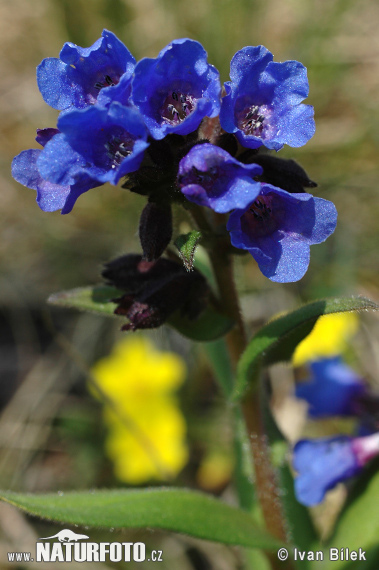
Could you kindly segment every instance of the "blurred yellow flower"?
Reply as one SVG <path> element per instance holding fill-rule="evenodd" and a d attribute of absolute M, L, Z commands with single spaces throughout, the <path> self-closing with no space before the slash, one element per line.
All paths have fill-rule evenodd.
<path fill-rule="evenodd" d="M 109 401 L 104 401 L 104 420 L 108 430 L 106 442 L 106 452 L 113 462 L 115 474 L 121 481 L 131 484 L 140 484 L 153 479 L 164 480 L 174 477 L 184 466 L 188 459 L 188 451 L 185 441 L 186 425 L 174 392 L 184 381 L 186 370 L 184 362 L 178 355 L 170 352 L 160 352 L 146 337 L 136 336 L 120 341 L 109 356 L 98 361 L 91 370 L 92 375 L 104 397 Z"/>
<path fill-rule="evenodd" d="M 336 356 L 343 353 L 346 349 L 348 340 L 358 331 L 359 319 L 355 313 L 338 313 L 336 314 L 326 315 L 319 318 L 310 334 L 297 346 L 293 356 L 293 362 L 294 366 L 300 366 L 309 361 Z"/>
<path fill-rule="evenodd" d="M 215 451 L 210 453 L 204 458 L 199 467 L 196 474 L 196 479 L 200 488 L 207 491 L 217 491 L 225 487 L 231 479 L 233 472 L 233 462 L 231 457 L 220 452 Z"/>

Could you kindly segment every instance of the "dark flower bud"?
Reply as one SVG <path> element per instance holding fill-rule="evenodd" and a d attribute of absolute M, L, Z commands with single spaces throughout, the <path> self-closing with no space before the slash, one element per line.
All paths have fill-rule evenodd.
<path fill-rule="evenodd" d="M 148 328 L 155 328 L 161 325 L 176 311 L 191 319 L 195 319 L 204 309 L 208 300 L 209 289 L 205 278 L 196 270 L 189 273 L 180 265 L 173 261 L 161 258 L 154 263 L 143 261 L 141 256 L 129 255 L 113 261 L 107 267 L 103 274 L 117 288 L 126 289 L 126 294 L 113 301 L 118 304 L 115 314 L 126 316 L 130 322 L 123 326 L 121 330 L 132 330 Z"/>
<path fill-rule="evenodd" d="M 139 228 L 139 235 L 144 257 L 148 261 L 155 261 L 160 257 L 170 242 L 172 235 L 172 215 L 170 203 L 162 203 L 158 204 L 153 202 L 149 202 L 142 211 Z"/>
<path fill-rule="evenodd" d="M 155 262 L 148 262 L 143 260 L 141 255 L 137 254 L 128 254 L 110 261 L 106 264 L 102 274 L 109 284 L 113 285 L 117 288 L 125 291 L 129 293 L 135 293 L 144 285 L 148 282 L 160 281 L 163 278 L 172 276 L 183 271 L 182 266 L 177 263 L 165 258 L 161 258 Z"/>
<path fill-rule="evenodd" d="M 253 163 L 259 164 L 263 169 L 263 173 L 259 178 L 260 181 L 268 183 L 292 193 L 299 193 L 304 192 L 304 188 L 314 188 L 318 185 L 310 179 L 304 169 L 292 159 L 283 159 L 267 154 L 256 154 L 245 151 L 239 158 L 240 161 L 248 164 Z"/>
<path fill-rule="evenodd" d="M 174 156 L 169 143 L 165 140 L 155 141 L 154 139 L 150 139 L 150 144 L 149 148 L 148 153 L 151 159 L 157 167 L 164 169 L 171 169 L 174 160 Z"/>
<path fill-rule="evenodd" d="M 228 152 L 231 156 L 235 157 L 238 151 L 238 143 L 236 138 L 233 134 L 229 133 L 224 133 L 218 138 L 217 142 L 217 146 L 218 146 Z"/>
<path fill-rule="evenodd" d="M 150 306 L 146 303 L 142 303 L 133 299 L 130 295 L 126 295 L 118 300 L 119 304 L 115 311 L 115 314 L 126 316 L 130 322 L 122 326 L 121 330 L 127 331 L 129 330 L 133 331 L 140 329 L 156 328 L 162 325 L 165 321 L 165 315 L 156 307 Z"/>

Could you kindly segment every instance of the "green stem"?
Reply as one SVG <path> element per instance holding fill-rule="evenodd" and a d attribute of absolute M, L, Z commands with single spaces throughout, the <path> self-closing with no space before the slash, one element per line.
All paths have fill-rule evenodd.
<path fill-rule="evenodd" d="M 286 522 L 283 515 L 279 489 L 276 478 L 276 474 L 270 458 L 270 452 L 263 424 L 259 400 L 257 396 L 249 392 L 244 401 L 241 410 L 245 421 L 250 444 L 250 448 L 253 459 L 257 493 L 266 527 L 269 532 L 285 543 L 288 541 Z M 217 283 L 221 302 L 224 310 L 235 322 L 235 326 L 228 334 L 226 339 L 232 363 L 235 368 L 241 355 L 247 344 L 245 329 L 240 309 L 238 297 L 234 281 L 232 259 L 220 242 L 210 248 L 210 258 Z M 269 558 L 273 568 L 279 567 L 284 568 L 278 562 L 275 556 Z"/>

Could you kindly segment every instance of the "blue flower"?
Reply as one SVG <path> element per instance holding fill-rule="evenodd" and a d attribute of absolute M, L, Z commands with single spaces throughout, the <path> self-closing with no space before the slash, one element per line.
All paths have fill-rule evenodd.
<path fill-rule="evenodd" d="M 320 503 L 324 498 L 326 492 L 338 483 L 359 473 L 361 467 L 353 450 L 352 438 L 345 436 L 336 436 L 338 437 L 315 440 L 301 440 L 295 446 L 293 454 L 293 465 L 298 474 L 295 480 L 295 493 L 298 501 L 307 506 L 311 506 Z"/>
<path fill-rule="evenodd" d="M 131 79 L 134 70 L 135 60 L 123 43 L 111 32 L 104 30 L 101 37 L 90 48 L 82 48 L 72 43 L 66 43 L 61 50 L 60 58 L 45 58 L 37 68 L 37 80 L 40 91 L 46 103 L 58 110 L 65 110 L 73 108 L 83 108 L 95 103 L 101 90 L 117 84 L 125 73 L 127 79 Z"/>
<path fill-rule="evenodd" d="M 277 282 L 292 282 L 301 279 L 308 268 L 310 256 L 310 245 L 323 242 L 336 228 L 337 214 L 335 206 L 329 201 L 304 193 L 290 193 L 268 184 L 261 184 L 261 191 L 259 197 L 255 198 L 243 209 L 236 210 L 231 214 L 227 224 L 233 246 L 248 250 L 257 262 L 262 273 L 271 280 Z"/>
<path fill-rule="evenodd" d="M 81 194 L 94 187 L 99 186 L 99 183 L 86 175 L 79 176 L 76 181 L 71 185 L 65 185 L 55 184 L 43 179 L 37 168 L 37 162 L 42 150 L 40 149 L 29 149 L 22 152 L 13 159 L 12 166 L 12 176 L 20 183 L 27 187 L 37 191 L 37 202 L 42 211 L 49 212 L 62 210 L 61 214 L 66 214 L 71 211 L 77 199 Z M 50 140 L 60 132 L 53 128 L 49 129 L 37 130 L 37 142 L 43 146 Z"/>
<path fill-rule="evenodd" d="M 147 132 L 142 118 L 136 110 L 122 105 L 117 102 L 112 102 L 108 108 L 94 106 L 81 110 L 75 110 L 62 114 L 57 124 L 61 133 L 52 138 L 41 153 L 37 162 L 38 170 L 43 178 L 56 184 L 65 185 L 71 185 L 84 175 L 100 183 L 110 182 L 115 185 L 125 175 L 138 169 L 143 158 L 144 152 L 148 146 L 147 139 Z"/>
<path fill-rule="evenodd" d="M 195 145 L 179 163 L 178 180 L 181 191 L 187 199 L 199 205 L 206 206 L 219 213 L 226 213 L 235 208 L 246 208 L 248 204 L 255 200 L 260 192 L 261 184 L 255 181 L 254 177 L 262 174 L 262 168 L 256 164 L 245 165 L 241 163 L 224 150 L 208 143 Z"/>
<path fill-rule="evenodd" d="M 315 418 L 326 416 L 354 416 L 358 413 L 357 400 L 366 393 L 366 387 L 362 380 L 352 369 L 342 362 L 341 357 L 335 357 L 321 360 L 310 363 L 312 374 L 310 381 L 301 383 L 296 386 L 296 396 L 306 400 L 310 406 L 308 412 L 310 416 Z"/>
<path fill-rule="evenodd" d="M 230 74 L 231 82 L 225 82 L 226 95 L 223 99 L 220 115 L 220 122 L 223 129 L 230 133 L 235 133 L 240 144 L 249 148 L 259 148 L 263 143 L 267 148 L 279 151 L 285 143 L 295 148 L 303 145 L 314 135 L 315 129 L 313 106 L 300 104 L 308 95 L 309 90 L 306 69 L 302 64 L 296 61 L 288 61 L 281 63 L 273 62 L 273 55 L 263 46 L 245 47 L 236 53 L 231 62 Z"/>
<path fill-rule="evenodd" d="M 307 506 L 311 506 L 320 503 L 324 498 L 326 492 L 338 483 L 356 475 L 360 472 L 366 463 L 379 454 L 379 432 L 366 437 L 352 438 L 345 436 L 338 436 L 331 438 L 312 440 L 301 440 L 295 445 L 293 453 L 293 465 L 298 474 L 295 480 L 295 493 L 299 502 Z"/>
<path fill-rule="evenodd" d="M 207 62 L 207 54 L 202 46 L 198 42 L 188 39 L 179 39 L 172 42 L 162 50 L 156 59 L 145 58 L 136 65 L 132 97 L 134 104 L 138 107 L 145 118 L 146 123 L 153 138 L 161 139 L 170 133 L 185 135 L 195 131 L 205 116 L 214 117 L 218 115 L 220 110 L 221 88 L 218 71 Z"/>

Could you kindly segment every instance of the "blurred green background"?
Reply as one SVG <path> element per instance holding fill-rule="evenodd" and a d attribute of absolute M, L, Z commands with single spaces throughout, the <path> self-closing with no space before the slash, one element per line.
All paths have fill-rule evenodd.
<path fill-rule="evenodd" d="M 92 317 L 53 311 L 51 322 L 44 303 L 49 294 L 59 290 L 99 282 L 102 263 L 120 254 L 139 251 L 137 218 L 146 199 L 110 185 L 97 188 L 80 197 L 72 213 L 66 216 L 41 212 L 35 202 L 35 193 L 11 180 L 10 160 L 23 149 L 34 147 L 35 129 L 55 126 L 58 113 L 44 103 L 36 85 L 35 68 L 44 57 L 57 57 L 64 42 L 71 41 L 87 48 L 100 36 L 103 27 L 113 31 L 137 58 L 154 57 L 173 38 L 190 37 L 203 43 L 210 60 L 220 71 L 222 81 L 228 80 L 230 58 L 243 46 L 263 44 L 274 53 L 275 61 L 300 60 L 308 69 L 310 88 L 309 103 L 315 106 L 316 136 L 301 149 L 285 148 L 279 155 L 297 160 L 319 185 L 315 194 L 335 202 L 340 216 L 336 232 L 326 243 L 312 248 L 310 270 L 299 284 L 275 285 L 261 275 L 254 262 L 245 256 L 237 260 L 238 285 L 243 295 L 243 312 L 254 328 L 278 311 L 289 309 L 308 299 L 337 294 L 364 294 L 378 301 L 378 232 L 379 80 L 379 4 L 369 0 L 14 0 L 0 0 L 0 127 L 1 131 L 0 178 L 1 191 L 0 292 L 0 344 L 1 402 L 5 410 L 0 418 L 0 486 L 34 491 L 116 484 L 98 443 L 105 436 L 98 422 L 100 406 L 87 395 L 85 384 L 86 366 L 109 351 L 114 339 L 122 338 L 116 324 Z M 182 396 L 192 448 L 191 463 L 181 481 L 194 487 L 196 467 L 204 451 L 203 437 L 209 448 L 230 447 L 228 413 L 215 387 L 209 367 L 200 348 L 193 348 L 169 330 L 163 329 L 151 335 L 158 346 L 173 349 L 192 362 L 189 373 L 192 381 L 184 387 Z M 368 319 L 366 329 L 372 332 L 361 339 L 363 373 L 373 376 L 378 367 L 377 322 Z M 222 548 L 215 557 L 219 569 L 232 567 L 238 556 L 232 553 L 226 567 Z M 208 568 L 203 561 L 182 567 Z M 18 386 L 19 390 L 8 406 L 4 407 Z"/>

